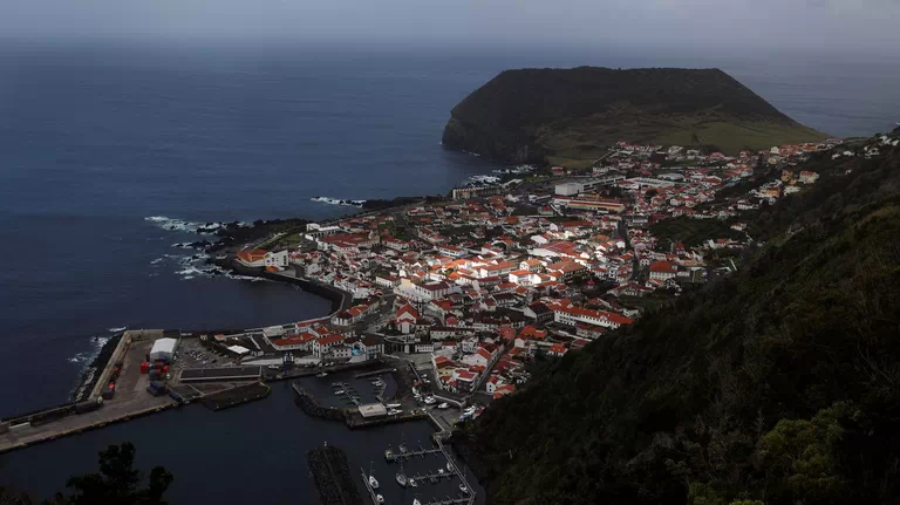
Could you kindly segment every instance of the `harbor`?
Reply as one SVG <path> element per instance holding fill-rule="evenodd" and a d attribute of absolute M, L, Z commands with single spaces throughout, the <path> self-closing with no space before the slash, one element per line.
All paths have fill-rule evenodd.
<path fill-rule="evenodd" d="M 279 412 L 273 417 L 298 416 L 318 426 L 307 435 L 319 443 L 357 439 L 358 447 L 347 448 L 349 460 L 358 466 L 362 461 L 375 461 L 376 472 L 392 476 L 400 466 L 408 486 L 382 490 L 385 503 L 412 503 L 411 492 L 422 496 L 421 503 L 474 503 L 477 492 L 463 493 L 472 489 L 457 469 L 446 466 L 450 460 L 434 430 L 443 430 L 433 418 L 407 395 L 398 398 L 407 379 L 396 369 L 377 362 L 351 366 L 334 367 L 326 372 L 318 368 L 273 369 L 262 366 L 236 366 L 226 359 L 210 367 L 215 355 L 203 350 L 196 335 L 186 335 L 160 330 L 125 331 L 91 390 L 87 401 L 55 407 L 6 420 L 0 432 L 0 467 L 13 468 L 20 459 L 31 460 L 30 467 L 42 467 L 34 455 L 91 442 L 106 444 L 118 439 L 116 434 L 127 433 L 126 440 L 152 439 L 151 454 L 170 444 L 156 439 L 167 434 L 190 445 L 222 444 L 225 439 L 212 439 L 199 425 L 195 430 L 181 424 L 180 420 L 198 418 L 203 410 L 218 417 L 202 424 L 232 423 L 262 409 Z M 384 445 L 372 448 L 371 439 L 386 444 L 400 444 L 409 435 L 411 440 L 438 440 L 436 447 L 416 443 L 413 450 L 400 453 L 393 463 L 381 459 Z M 9 473 L 18 482 L 41 482 L 33 489 L 61 489 L 65 484 L 63 476 L 51 471 L 46 475 Z M 258 426 L 256 418 L 234 426 Z M 172 410 L 170 415 L 148 415 Z M 270 414 L 258 418 L 270 423 Z M 180 469 L 180 473 L 191 474 L 192 469 Z M 46 482 L 56 476 L 56 484 Z M 173 359 L 178 348 L 179 359 Z M 260 439 L 262 446 L 270 443 Z"/>
<path fill-rule="evenodd" d="M 294 402 L 296 393 L 288 382 L 270 384 L 272 390 L 268 398 L 215 412 L 194 403 L 158 414 L 135 417 L 128 422 L 108 424 L 100 430 L 91 430 L 0 455 L 0 482 L 14 482 L 41 497 L 49 497 L 41 493 L 63 489 L 67 478 L 79 472 L 96 471 L 96 453 L 110 444 L 131 441 L 137 447 L 140 460 L 164 465 L 177 476 L 169 495 L 170 503 L 255 503 L 260 499 L 259 488 L 279 503 L 316 503 L 317 492 L 304 454 L 325 442 L 339 447 L 346 452 L 354 483 L 365 498 L 365 488 L 359 478 L 359 467 L 372 468 L 381 481 L 387 504 L 410 505 L 416 493 L 428 498 L 457 496 L 459 480 L 412 488 L 400 488 L 393 480 L 399 465 L 385 462 L 382 453 L 388 445 L 395 447 L 404 440 L 429 442 L 434 432 L 432 425 L 423 420 L 382 425 L 360 430 L 349 430 L 345 424 L 306 415 Z M 208 486 L 200 500 L 191 483 L 214 479 L 238 471 L 242 480 L 254 485 Z M 433 473 L 443 462 L 436 456 L 404 463 L 404 469 L 411 475 Z M 252 460 L 235 459 L 235 454 L 257 453 Z M 477 485 L 469 472 L 469 486 Z"/>

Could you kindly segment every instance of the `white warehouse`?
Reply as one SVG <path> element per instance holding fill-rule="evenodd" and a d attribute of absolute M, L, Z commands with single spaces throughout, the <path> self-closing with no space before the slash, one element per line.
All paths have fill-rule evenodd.
<path fill-rule="evenodd" d="M 175 349 L 177 344 L 177 340 L 172 338 L 162 338 L 155 341 L 151 349 L 149 356 L 151 362 L 158 360 L 170 361 L 174 355 Z"/>

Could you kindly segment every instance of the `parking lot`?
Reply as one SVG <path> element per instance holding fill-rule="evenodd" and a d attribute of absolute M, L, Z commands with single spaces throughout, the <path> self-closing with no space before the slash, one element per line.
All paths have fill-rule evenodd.
<path fill-rule="evenodd" d="M 220 355 L 207 348 L 202 345 L 200 340 L 195 338 L 182 338 L 176 352 L 175 366 L 180 369 L 189 368 L 216 368 L 226 366 L 235 366 L 239 363 L 236 357 Z"/>

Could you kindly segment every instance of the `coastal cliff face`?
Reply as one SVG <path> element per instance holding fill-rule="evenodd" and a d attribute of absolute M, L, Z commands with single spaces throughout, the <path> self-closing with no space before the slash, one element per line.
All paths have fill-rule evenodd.
<path fill-rule="evenodd" d="M 617 70 L 604 68 L 581 67 L 572 69 L 529 69 L 505 71 L 468 96 L 453 109 L 443 134 L 444 147 L 508 162 L 535 162 L 559 160 L 590 160 L 599 156 L 606 147 L 620 140 L 715 147 L 726 152 L 747 148 L 760 149 L 783 143 L 821 140 L 824 135 L 797 123 L 730 76 L 718 69 L 647 69 Z"/>

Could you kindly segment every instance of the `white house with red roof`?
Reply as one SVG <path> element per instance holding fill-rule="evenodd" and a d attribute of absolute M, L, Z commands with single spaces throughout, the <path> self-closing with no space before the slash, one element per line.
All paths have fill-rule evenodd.
<path fill-rule="evenodd" d="M 404 334 L 409 334 L 415 330 L 416 323 L 421 317 L 418 311 L 411 304 L 407 303 L 398 309 L 395 314 L 394 321 L 395 326 Z"/>
<path fill-rule="evenodd" d="M 664 281 L 676 277 L 677 273 L 677 269 L 673 263 L 666 261 L 658 261 L 651 263 L 650 268 L 650 279 Z"/>
<path fill-rule="evenodd" d="M 315 340 L 312 347 L 314 356 L 321 358 L 326 356 L 332 348 L 343 344 L 345 340 L 343 336 L 344 335 L 337 334 L 333 335 L 329 335 Z"/>

